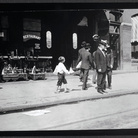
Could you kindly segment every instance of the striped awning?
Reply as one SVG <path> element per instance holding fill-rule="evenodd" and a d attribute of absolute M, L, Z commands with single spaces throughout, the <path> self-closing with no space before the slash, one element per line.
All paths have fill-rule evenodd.
<path fill-rule="evenodd" d="M 138 44 L 138 14 L 136 15 L 131 17 L 132 25 L 131 39 L 131 43 L 134 44 Z"/>

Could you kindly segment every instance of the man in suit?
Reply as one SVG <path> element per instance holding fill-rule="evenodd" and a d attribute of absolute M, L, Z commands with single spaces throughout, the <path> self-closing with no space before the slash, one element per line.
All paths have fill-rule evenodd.
<path fill-rule="evenodd" d="M 97 83 L 97 73 L 95 59 L 95 55 L 96 51 L 94 51 L 92 55 L 93 57 L 93 67 L 94 65 L 93 70 L 92 79 L 92 83 L 95 84 Z"/>
<path fill-rule="evenodd" d="M 79 58 L 81 54 L 85 51 L 86 42 L 84 40 L 81 45 L 81 49 L 79 49 L 78 54 L 78 58 Z M 79 78 L 82 83 L 83 81 L 83 72 L 81 68 L 80 70 L 80 74 Z"/>
<path fill-rule="evenodd" d="M 81 60 L 82 62 L 81 67 L 83 74 L 83 83 L 82 90 L 87 90 L 87 81 L 89 73 L 89 70 L 93 64 L 92 57 L 91 53 L 89 52 L 91 47 L 89 43 L 86 43 L 85 49 L 80 55 L 78 60 L 78 64 Z"/>
<path fill-rule="evenodd" d="M 92 83 L 95 84 L 96 84 L 97 74 L 96 69 L 95 60 L 93 60 L 94 64 L 93 62 L 94 66 L 92 79 Z M 98 44 L 100 40 L 100 36 L 97 35 L 99 34 L 95 34 L 92 36 L 95 46 L 97 47 Z M 95 55 L 96 51 L 94 51 L 92 55 L 93 57 L 93 59 L 95 59 Z"/>
<path fill-rule="evenodd" d="M 108 88 L 111 89 L 112 77 L 112 70 L 114 62 L 113 52 L 109 45 L 105 46 L 107 47 L 107 55 L 106 53 L 107 59 L 107 76 Z"/>
<path fill-rule="evenodd" d="M 104 89 L 104 85 L 106 77 L 107 64 L 106 61 L 106 55 L 103 50 L 105 49 L 106 44 L 105 42 L 101 40 L 99 43 L 98 47 L 95 54 L 95 60 L 97 75 L 97 92 L 98 92 L 102 94 L 105 92 Z"/>
<path fill-rule="evenodd" d="M 4 61 L 3 56 L 0 52 L 0 83 L 6 82 L 5 81 L 3 78 L 2 71 L 4 67 Z"/>

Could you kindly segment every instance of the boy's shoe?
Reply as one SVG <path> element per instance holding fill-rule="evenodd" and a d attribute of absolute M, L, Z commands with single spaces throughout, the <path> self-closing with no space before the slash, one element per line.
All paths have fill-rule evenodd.
<path fill-rule="evenodd" d="M 56 93 L 60 93 L 60 90 L 56 90 L 55 94 Z"/>
<path fill-rule="evenodd" d="M 64 92 L 66 93 L 70 91 L 71 90 L 67 88 L 67 90 L 66 88 Z"/>

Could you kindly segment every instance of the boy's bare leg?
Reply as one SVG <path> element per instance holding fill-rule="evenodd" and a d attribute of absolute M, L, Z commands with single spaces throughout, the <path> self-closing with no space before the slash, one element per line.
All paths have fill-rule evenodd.
<path fill-rule="evenodd" d="M 67 88 L 67 84 L 64 84 L 64 91 L 67 92 L 70 90 Z"/>
<path fill-rule="evenodd" d="M 59 93 L 61 89 L 61 86 L 57 86 L 56 94 L 57 93 Z"/>

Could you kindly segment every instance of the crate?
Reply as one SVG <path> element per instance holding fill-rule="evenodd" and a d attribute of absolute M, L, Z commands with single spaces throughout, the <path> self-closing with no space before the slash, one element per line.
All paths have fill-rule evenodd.
<path fill-rule="evenodd" d="M 33 73 L 35 74 L 30 73 L 28 78 L 34 80 L 45 80 L 46 78 L 46 74 L 44 73 Z"/>

